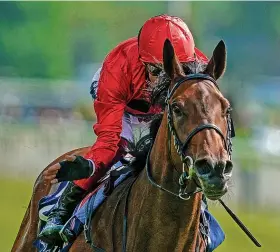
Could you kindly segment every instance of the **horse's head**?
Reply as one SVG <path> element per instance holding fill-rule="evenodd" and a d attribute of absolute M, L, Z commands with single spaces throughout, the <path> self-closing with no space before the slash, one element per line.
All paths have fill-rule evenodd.
<path fill-rule="evenodd" d="M 224 73 L 226 66 L 226 49 L 223 41 L 219 42 L 214 51 L 211 59 L 203 72 L 185 75 L 181 65 L 178 62 L 172 45 L 169 40 L 166 40 L 163 51 L 164 57 L 164 69 L 166 73 L 170 78 L 171 82 L 167 96 L 167 118 L 170 130 L 173 136 L 175 144 L 171 150 L 171 156 L 176 167 L 182 167 L 182 161 L 186 164 L 189 174 L 202 189 L 206 197 L 213 200 L 218 199 L 226 193 L 228 188 L 227 182 L 231 176 L 233 166 L 230 157 L 231 148 L 230 135 L 230 105 L 228 101 L 221 93 L 216 82 Z"/>

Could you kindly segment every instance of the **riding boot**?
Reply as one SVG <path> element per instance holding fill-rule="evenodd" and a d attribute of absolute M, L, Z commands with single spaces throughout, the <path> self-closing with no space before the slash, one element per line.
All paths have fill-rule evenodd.
<path fill-rule="evenodd" d="M 48 217 L 47 222 L 40 233 L 39 232 L 38 238 L 43 241 L 49 243 L 54 243 L 61 242 L 60 232 L 64 225 L 68 220 L 71 216 L 75 208 L 78 204 L 85 196 L 87 191 L 79 187 L 72 182 L 68 182 L 66 187 L 55 206 L 54 207 Z"/>

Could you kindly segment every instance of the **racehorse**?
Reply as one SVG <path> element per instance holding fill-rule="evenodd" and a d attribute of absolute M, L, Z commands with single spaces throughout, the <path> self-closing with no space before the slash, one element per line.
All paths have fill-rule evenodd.
<path fill-rule="evenodd" d="M 223 41 L 218 43 L 208 64 L 204 67 L 195 64 L 191 74 L 185 74 L 182 66 L 178 63 L 174 49 L 170 41 L 166 40 L 163 48 L 164 70 L 170 80 L 165 99 L 165 110 L 153 144 L 148 154 L 147 161 L 145 167 L 138 175 L 127 179 L 119 185 L 98 209 L 91 221 L 91 236 L 96 246 L 108 251 L 205 251 L 206 243 L 199 231 L 200 213 L 203 194 L 210 200 L 220 199 L 227 191 L 228 183 L 232 173 L 230 130 L 230 104 L 220 91 L 217 81 L 224 73 L 226 66 L 226 49 Z M 12 251 L 35 251 L 31 243 L 36 239 L 38 223 L 38 201 L 55 189 L 48 182 L 44 181 L 41 173 L 35 183 L 32 197 L 13 246 Z M 86 243 L 82 232 L 77 238 L 69 251 L 92 251 L 90 244 Z M 89 147 L 85 147 L 63 155 L 49 165 L 62 161 L 68 154 L 83 155 L 88 151 Z M 122 197 L 125 191 L 126 197 Z"/>

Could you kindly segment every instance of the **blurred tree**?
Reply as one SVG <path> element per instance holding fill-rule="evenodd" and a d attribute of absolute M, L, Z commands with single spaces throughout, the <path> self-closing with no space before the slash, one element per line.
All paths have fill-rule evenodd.
<path fill-rule="evenodd" d="M 121 41 L 137 34 L 144 21 L 152 16 L 168 12 L 172 3 L 162 2 L 0 2 L 0 74 L 8 76 L 38 77 L 51 78 L 71 78 L 77 75 L 78 67 L 95 62 L 101 62 L 107 53 Z M 186 4 L 182 2 L 181 9 L 186 8 L 186 15 L 181 16 L 186 19 L 193 32 L 197 45 L 210 56 L 215 45 L 220 39 L 224 39 L 228 46 L 229 60 L 227 76 L 239 74 L 240 78 L 247 79 L 253 74 L 278 74 L 280 51 L 278 50 L 280 25 L 278 12 L 279 6 L 272 2 L 193 2 Z"/>
<path fill-rule="evenodd" d="M 239 79 L 248 80 L 256 74 L 278 75 L 280 51 L 278 50 L 279 44 L 279 35 L 275 31 L 280 30 L 279 14 L 279 4 L 275 2 L 229 2 L 194 2 L 192 8 L 194 27 L 199 45 L 205 48 L 208 54 L 210 55 L 215 46 L 221 39 L 225 40 L 228 47 L 228 68 L 227 75 L 238 75 Z"/>
<path fill-rule="evenodd" d="M 97 62 L 101 62 L 107 53 L 119 42 L 132 36 L 136 36 L 144 21 L 152 16 L 166 12 L 166 3 L 162 2 L 46 2 L 0 2 L 0 75 L 9 76 L 35 77 L 52 78 L 70 78 L 74 77 L 79 66 L 90 63 Z"/>

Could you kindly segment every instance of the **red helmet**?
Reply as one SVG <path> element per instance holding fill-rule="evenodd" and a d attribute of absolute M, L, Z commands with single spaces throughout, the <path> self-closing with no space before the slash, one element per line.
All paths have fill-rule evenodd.
<path fill-rule="evenodd" d="M 201 52 L 195 48 L 194 40 L 192 34 L 189 29 L 187 25 L 181 19 L 177 17 L 166 15 L 161 15 L 159 16 L 153 17 L 144 23 L 139 35 L 139 52 L 140 60 L 144 62 L 153 63 L 163 63 L 163 46 L 166 39 L 168 38 L 171 42 L 174 48 L 176 55 L 180 62 L 187 62 L 195 60 L 195 53 L 199 55 L 196 56 L 204 61 L 207 61 L 207 57 Z"/>

